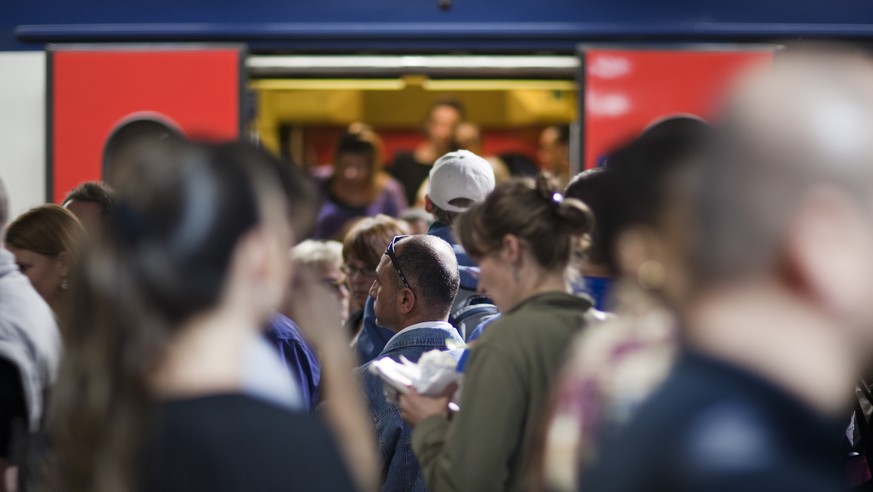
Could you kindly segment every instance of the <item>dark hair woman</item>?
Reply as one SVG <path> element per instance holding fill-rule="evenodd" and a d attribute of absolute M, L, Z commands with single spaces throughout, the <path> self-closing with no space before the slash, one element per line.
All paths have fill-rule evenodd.
<path fill-rule="evenodd" d="M 577 200 L 564 198 L 542 174 L 535 180 L 515 180 L 499 185 L 484 202 L 473 206 L 456 220 L 458 236 L 466 251 L 480 266 L 479 288 L 492 298 L 503 314 L 489 326 L 472 350 L 466 369 L 460 411 L 449 420 L 448 397 L 432 398 L 411 391 L 399 399 L 403 417 L 416 428 L 413 434 L 413 446 L 431 491 L 454 490 L 461 486 L 466 490 L 516 490 L 522 487 L 521 474 L 541 406 L 546 401 L 551 383 L 569 341 L 584 326 L 586 313 L 592 305 L 587 299 L 570 295 L 565 275 L 577 249 L 583 246 L 594 221 L 587 208 Z"/>
<path fill-rule="evenodd" d="M 261 151 L 235 144 L 212 146 L 179 144 L 124 167 L 116 181 L 119 197 L 107 239 L 92 250 L 85 263 L 69 326 L 69 335 L 56 394 L 52 435 L 58 455 L 57 489 L 75 491 L 275 490 L 293 485 L 296 490 L 348 490 L 354 488 L 325 427 L 299 409 L 299 392 L 261 336 L 266 320 L 278 308 L 291 268 L 288 252 L 294 238 L 288 207 L 305 213 L 306 203 L 289 203 L 289 182 L 282 180 L 278 164 Z M 339 333 L 339 319 L 317 323 L 337 311 L 332 295 L 311 296 L 312 283 L 299 295 L 309 306 L 300 320 L 313 334 L 320 330 Z"/>
<path fill-rule="evenodd" d="M 407 207 L 402 185 L 383 171 L 383 156 L 381 140 L 371 129 L 354 127 L 342 137 L 336 147 L 333 165 L 333 172 L 327 180 L 322 183 L 322 191 L 324 202 L 319 213 L 314 234 L 316 238 L 341 240 L 354 220 L 361 217 L 383 214 L 396 217 Z"/>

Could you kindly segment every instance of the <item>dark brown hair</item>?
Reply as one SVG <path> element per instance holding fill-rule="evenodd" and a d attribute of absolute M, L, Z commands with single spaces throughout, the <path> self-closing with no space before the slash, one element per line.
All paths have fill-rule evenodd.
<path fill-rule="evenodd" d="M 97 204 L 100 208 L 103 219 L 108 220 L 115 202 L 115 193 L 109 186 L 102 182 L 96 181 L 88 181 L 80 184 L 71 190 L 67 195 L 62 203 L 65 205 L 72 201 L 86 202 Z"/>
<path fill-rule="evenodd" d="M 537 263 L 545 270 L 563 269 L 585 244 L 594 222 L 591 212 L 581 201 L 571 198 L 563 198 L 547 175 L 541 174 L 535 179 L 515 179 L 499 185 L 482 203 L 476 204 L 456 219 L 457 236 L 468 254 L 474 259 L 483 257 L 502 248 L 504 237 L 511 234 L 521 239 L 530 250 Z"/>
<path fill-rule="evenodd" d="M 50 431 L 58 460 L 54 486 L 58 491 L 136 491 L 151 422 L 151 409 L 156 398 L 148 381 L 159 365 L 170 338 L 187 319 L 220 303 L 232 258 L 241 237 L 261 223 L 266 204 L 288 204 L 284 194 L 295 187 L 280 182 L 277 162 L 261 150 L 238 144 L 198 145 L 180 143 L 124 168 L 125 176 L 118 176 L 119 199 L 104 240 L 91 248 L 82 269 L 79 289 L 75 289 L 60 377 L 56 387 Z"/>

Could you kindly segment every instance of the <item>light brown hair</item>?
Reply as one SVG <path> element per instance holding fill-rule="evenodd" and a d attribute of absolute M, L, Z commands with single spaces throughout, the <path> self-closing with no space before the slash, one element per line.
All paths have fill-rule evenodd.
<path fill-rule="evenodd" d="M 20 216 L 10 224 L 6 232 L 6 243 L 15 248 L 27 250 L 49 257 L 55 257 L 63 253 L 76 257 L 78 253 L 84 230 L 77 218 L 69 211 L 55 204 L 46 204 L 31 209 Z"/>
<path fill-rule="evenodd" d="M 375 270 L 390 241 L 396 236 L 409 233 L 402 223 L 386 215 L 381 214 L 374 217 L 361 220 L 352 227 L 345 238 L 343 246 L 343 259 L 346 263 L 352 255 L 361 261 L 369 268 Z"/>

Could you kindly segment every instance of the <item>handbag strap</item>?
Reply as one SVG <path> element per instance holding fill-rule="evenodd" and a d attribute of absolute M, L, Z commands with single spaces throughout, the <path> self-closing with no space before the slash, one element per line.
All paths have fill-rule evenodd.
<path fill-rule="evenodd" d="M 871 435 L 869 426 L 858 398 L 854 398 L 855 424 L 859 431 L 861 439 L 861 447 L 864 453 L 867 464 L 872 478 L 873 476 L 873 441 L 871 441 Z M 871 392 L 864 381 L 859 381 L 859 385 L 865 397 L 872 403 Z"/>

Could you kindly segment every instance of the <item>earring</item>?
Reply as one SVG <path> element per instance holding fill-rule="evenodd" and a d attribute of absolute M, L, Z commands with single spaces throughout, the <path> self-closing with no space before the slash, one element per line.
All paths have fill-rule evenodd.
<path fill-rule="evenodd" d="M 647 260 L 640 265 L 637 272 L 637 279 L 639 284 L 643 289 L 652 290 L 660 289 L 664 284 L 666 280 L 666 271 L 664 267 L 660 262 L 653 260 Z"/>
<path fill-rule="evenodd" d="M 62 279 L 60 285 L 60 289 L 63 290 L 67 290 L 68 288 L 68 281 L 66 277 L 62 277 Z"/>
<path fill-rule="evenodd" d="M 514 280 L 516 283 L 519 282 L 520 278 L 520 271 L 519 267 L 515 266 L 517 267 L 513 267 L 513 276 Z"/>

